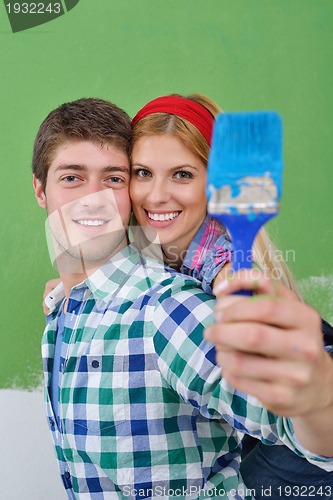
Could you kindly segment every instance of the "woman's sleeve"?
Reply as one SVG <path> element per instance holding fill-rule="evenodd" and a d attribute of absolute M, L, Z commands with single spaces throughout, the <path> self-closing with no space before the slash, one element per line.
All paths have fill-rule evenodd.
<path fill-rule="evenodd" d="M 233 247 L 231 242 L 227 235 L 223 234 L 217 239 L 215 243 L 205 254 L 199 266 L 193 270 L 193 276 L 202 282 L 202 287 L 205 292 L 212 295 L 212 283 L 215 278 L 223 266 L 231 261 Z"/>

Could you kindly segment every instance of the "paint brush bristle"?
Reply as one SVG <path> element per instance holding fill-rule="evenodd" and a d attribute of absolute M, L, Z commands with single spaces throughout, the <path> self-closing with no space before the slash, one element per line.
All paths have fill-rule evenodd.
<path fill-rule="evenodd" d="M 274 112 L 252 112 L 248 113 L 226 113 L 218 115 L 214 127 L 212 145 L 208 166 L 207 194 L 208 198 L 208 210 L 210 215 L 221 222 L 227 229 L 231 236 L 234 248 L 232 260 L 234 271 L 244 268 L 252 268 L 252 255 L 251 251 L 254 240 L 261 227 L 269 220 L 278 213 L 279 205 L 282 189 L 282 172 L 283 168 L 282 153 L 282 122 L 280 116 Z"/>
<path fill-rule="evenodd" d="M 208 196 L 211 203 L 220 205 L 213 210 L 232 211 L 239 210 L 243 213 L 247 210 L 256 212 L 276 209 L 281 196 L 283 163 L 282 158 L 282 124 L 280 116 L 274 112 L 251 112 L 249 113 L 226 113 L 218 115 L 215 123 L 208 172 Z"/>

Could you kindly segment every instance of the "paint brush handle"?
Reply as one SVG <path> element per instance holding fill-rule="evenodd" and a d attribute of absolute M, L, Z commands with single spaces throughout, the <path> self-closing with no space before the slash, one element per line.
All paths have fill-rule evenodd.
<path fill-rule="evenodd" d="M 275 213 L 263 213 L 251 215 L 249 214 L 233 214 L 225 213 L 215 214 L 211 213 L 211 215 L 227 228 L 233 244 L 232 267 L 233 272 L 236 272 L 242 269 L 252 269 L 253 266 L 252 251 L 253 244 L 257 234 L 263 225 L 275 215 Z M 241 291 L 236 294 L 241 295 L 252 296 L 252 291 Z"/>

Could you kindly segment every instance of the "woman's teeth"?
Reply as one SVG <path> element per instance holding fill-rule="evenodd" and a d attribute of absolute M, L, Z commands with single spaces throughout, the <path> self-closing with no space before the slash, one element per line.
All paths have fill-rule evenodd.
<path fill-rule="evenodd" d="M 148 212 L 147 211 L 149 219 L 156 221 L 165 221 L 174 219 L 178 216 L 180 212 L 176 212 L 163 214 L 159 214 Z"/>

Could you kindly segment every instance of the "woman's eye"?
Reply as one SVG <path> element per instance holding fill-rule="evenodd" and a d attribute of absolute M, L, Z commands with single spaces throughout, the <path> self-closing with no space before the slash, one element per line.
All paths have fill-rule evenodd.
<path fill-rule="evenodd" d="M 187 171 L 180 171 L 175 174 L 175 176 L 176 178 L 181 179 L 191 179 L 193 178 L 193 174 Z"/>
<path fill-rule="evenodd" d="M 151 175 L 149 170 L 143 169 L 136 169 L 134 172 L 134 173 L 136 177 L 145 178 L 150 176 Z"/>

